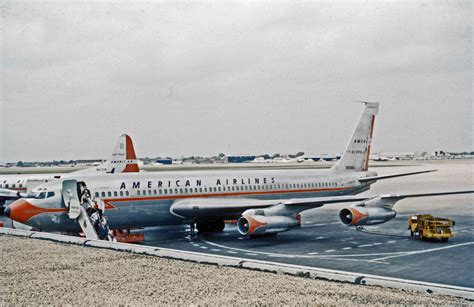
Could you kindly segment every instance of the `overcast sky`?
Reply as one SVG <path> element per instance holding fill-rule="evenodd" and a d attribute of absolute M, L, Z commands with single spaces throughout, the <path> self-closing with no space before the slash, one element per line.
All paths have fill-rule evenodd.
<path fill-rule="evenodd" d="M 394 152 L 447 150 L 458 151 L 473 150 L 472 61 L 472 1 L 442 1 L 382 2 L 378 1 L 342 2 L 185 2 L 126 3 L 60 2 L 52 3 L 1 1 L 1 90 L 0 161 L 105 158 L 109 156 L 119 135 L 126 132 L 133 136 L 138 156 L 212 155 L 219 153 L 290 153 L 301 151 L 312 153 L 337 153 L 343 151 L 362 109 L 354 100 L 381 101 L 381 109 L 374 128 L 374 151 Z"/>

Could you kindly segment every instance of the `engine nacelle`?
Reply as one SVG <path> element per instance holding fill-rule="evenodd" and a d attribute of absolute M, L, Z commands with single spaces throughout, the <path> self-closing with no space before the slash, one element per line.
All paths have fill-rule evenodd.
<path fill-rule="evenodd" d="M 287 216 L 265 216 L 263 210 L 247 210 L 237 222 L 237 226 L 239 233 L 243 235 L 254 236 L 277 233 L 286 231 L 300 226 L 300 221 L 298 218 Z"/>
<path fill-rule="evenodd" d="M 396 212 L 390 208 L 378 207 L 352 206 L 352 207 L 342 209 L 339 214 L 339 217 L 342 223 L 349 226 L 374 225 L 384 223 L 396 217 Z"/>

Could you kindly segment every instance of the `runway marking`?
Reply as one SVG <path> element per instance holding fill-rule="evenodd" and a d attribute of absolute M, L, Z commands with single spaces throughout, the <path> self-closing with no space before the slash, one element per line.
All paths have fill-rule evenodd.
<path fill-rule="evenodd" d="M 184 238 L 180 239 L 175 239 L 169 240 L 155 241 L 152 242 L 156 243 L 166 243 L 175 242 L 184 241 L 188 241 L 188 239 L 187 238 Z"/>
<path fill-rule="evenodd" d="M 331 223 L 326 223 L 314 224 L 302 226 L 301 228 L 305 228 L 316 227 L 325 226 L 337 224 L 342 224 L 339 222 L 333 222 Z"/>
<path fill-rule="evenodd" d="M 237 251 L 247 253 L 253 253 L 259 255 L 265 255 L 269 257 L 292 258 L 301 258 L 312 259 L 352 261 L 365 262 L 377 263 L 384 264 L 390 264 L 382 260 L 388 259 L 393 257 L 404 256 L 409 254 L 413 254 L 424 253 L 436 250 L 443 249 L 451 248 L 459 246 L 474 244 L 474 242 L 465 243 L 456 245 L 433 249 L 414 251 L 389 252 L 379 253 L 355 254 L 341 254 L 323 255 L 312 253 L 296 255 L 292 254 L 285 254 L 270 252 L 263 252 L 252 250 L 230 247 L 205 240 L 204 238 L 200 237 L 203 242 L 223 249 L 227 249 L 226 253 L 237 254 Z M 370 259 L 360 259 L 363 257 L 375 257 L 378 256 L 382 258 Z"/>
<path fill-rule="evenodd" d="M 373 243 L 374 246 L 381 245 L 383 244 L 378 242 L 377 243 Z"/>
<path fill-rule="evenodd" d="M 316 255 L 320 253 L 318 252 L 310 252 L 312 253 L 308 253 L 308 255 Z"/>
<path fill-rule="evenodd" d="M 311 255 L 307 254 L 308 255 L 303 255 L 285 254 L 270 252 L 262 252 L 258 251 L 239 248 L 231 247 L 219 244 L 212 242 L 206 240 L 201 237 L 200 239 L 205 243 L 224 249 L 232 250 L 233 251 L 237 251 L 247 253 L 247 252 L 254 253 L 261 255 L 265 255 L 271 257 L 297 258 L 306 258 L 329 259 L 342 260 L 337 258 L 358 258 L 363 257 L 384 256 L 397 255 L 406 253 L 406 251 L 398 252 L 373 253 L 365 254 L 349 254 L 343 255 L 345 254 L 337 255 L 319 255 L 315 254 Z M 345 259 L 343 260 L 357 261 L 363 261 L 368 262 L 368 259 Z M 225 251 L 230 252 L 232 251 Z M 232 253 L 238 253 L 234 252 Z"/>
<path fill-rule="evenodd" d="M 321 236 L 320 237 L 316 237 L 315 240 L 320 240 L 325 238 Z"/>
<path fill-rule="evenodd" d="M 336 251 L 332 249 L 331 250 L 327 250 L 324 252 L 332 252 Z"/>
<path fill-rule="evenodd" d="M 413 255 L 425 253 L 442 250 L 449 249 L 457 247 L 465 246 L 474 244 L 474 242 L 466 242 L 468 243 L 464 243 L 453 245 L 442 247 L 418 251 L 404 252 L 403 254 L 395 255 L 388 256 L 375 259 L 372 260 L 374 261 L 382 261 L 388 259 Z"/>
<path fill-rule="evenodd" d="M 211 251 L 219 252 L 222 250 L 218 249 L 211 249 Z"/>
<path fill-rule="evenodd" d="M 256 256 L 259 254 L 251 253 L 246 253 L 246 255 L 252 256 Z"/>
<path fill-rule="evenodd" d="M 360 245 L 357 247 L 361 248 L 366 247 L 370 247 L 374 245 L 371 244 L 367 244 L 363 245 Z"/>
<path fill-rule="evenodd" d="M 342 250 L 349 250 L 353 248 L 351 247 L 344 247 L 346 248 L 342 248 Z"/>
<path fill-rule="evenodd" d="M 398 242 L 395 240 L 390 240 L 392 241 L 388 241 L 387 244 L 390 244 Z"/>
<path fill-rule="evenodd" d="M 201 249 L 208 249 L 208 248 L 204 246 L 200 246 Z"/>

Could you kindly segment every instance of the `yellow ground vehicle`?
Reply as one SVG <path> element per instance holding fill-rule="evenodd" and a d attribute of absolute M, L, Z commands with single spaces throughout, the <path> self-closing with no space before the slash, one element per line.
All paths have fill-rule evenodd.
<path fill-rule="evenodd" d="M 419 215 L 414 215 L 409 217 L 409 224 L 408 228 L 410 231 L 411 236 L 418 236 L 419 239 L 423 240 L 429 238 L 441 239 L 441 241 L 447 241 L 455 234 L 452 228 L 455 224 L 455 221 L 447 219 L 435 217 L 429 214 L 421 214 Z"/>

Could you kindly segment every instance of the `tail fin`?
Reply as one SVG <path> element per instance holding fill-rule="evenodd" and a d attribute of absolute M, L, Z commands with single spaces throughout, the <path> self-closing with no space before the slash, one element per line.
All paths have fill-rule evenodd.
<path fill-rule="evenodd" d="M 120 136 L 116 146 L 109 161 L 107 161 L 107 168 L 106 173 L 140 172 L 132 140 L 130 136 L 126 134 Z"/>
<path fill-rule="evenodd" d="M 378 113 L 379 107 L 379 102 L 363 102 L 365 106 L 358 123 L 348 144 L 341 158 L 332 168 L 334 171 L 367 171 L 370 152 L 375 117 Z"/>

